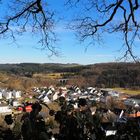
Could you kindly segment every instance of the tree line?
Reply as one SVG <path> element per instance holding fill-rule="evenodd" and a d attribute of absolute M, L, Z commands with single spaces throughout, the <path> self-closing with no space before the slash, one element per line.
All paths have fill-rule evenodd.
<path fill-rule="evenodd" d="M 0 67 L 0 71 L 4 71 L 8 73 L 32 78 L 33 74 L 36 73 L 45 73 L 43 74 L 50 73 L 57 73 L 55 72 L 61 73 L 62 78 L 70 79 L 69 80 L 71 85 L 73 83 L 82 86 L 89 86 L 108 87 L 114 87 L 133 88 L 140 88 L 140 65 L 136 63 L 104 63 L 89 65 L 68 64 L 63 64 L 53 63 L 48 64 L 28 63 L 22 63 L 20 64 L 1 64 Z"/>

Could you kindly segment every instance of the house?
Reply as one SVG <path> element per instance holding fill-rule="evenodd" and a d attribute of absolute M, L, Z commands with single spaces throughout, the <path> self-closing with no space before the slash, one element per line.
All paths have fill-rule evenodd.
<path fill-rule="evenodd" d="M 18 100 L 14 100 L 12 103 L 13 106 L 16 107 L 20 105 L 19 101 Z"/>
<path fill-rule="evenodd" d="M 47 94 L 42 100 L 44 101 L 42 102 L 49 103 L 51 102 L 48 97 Z"/>
<path fill-rule="evenodd" d="M 1 96 L 3 96 L 1 90 L 0 93 L 0 99 L 4 98 Z"/>
<path fill-rule="evenodd" d="M 140 117 L 140 112 L 138 110 L 137 112 L 133 112 L 129 114 L 127 114 L 127 117 L 136 118 L 136 117 Z"/>
<path fill-rule="evenodd" d="M 7 104 L 2 104 L 1 102 L 0 107 L 0 114 L 8 113 L 12 113 L 12 111 Z"/>
<path fill-rule="evenodd" d="M 49 89 L 46 94 L 49 95 L 53 93 L 52 90 Z"/>
<path fill-rule="evenodd" d="M 38 96 L 38 99 L 40 99 L 44 97 L 44 94 L 42 94 Z"/>
<path fill-rule="evenodd" d="M 12 98 L 12 91 L 7 91 L 3 93 L 3 95 L 7 100 Z"/>
<path fill-rule="evenodd" d="M 53 97 L 53 101 L 57 100 L 59 98 L 58 93 L 57 91 L 56 93 L 54 93 Z"/>
<path fill-rule="evenodd" d="M 97 89 L 93 87 L 89 87 L 88 86 L 87 91 L 92 94 L 93 93 L 95 93 L 93 92 Z"/>
<path fill-rule="evenodd" d="M 140 99 L 131 98 L 127 98 L 129 99 L 124 100 L 124 103 L 126 106 L 139 107 L 140 103 Z"/>
<path fill-rule="evenodd" d="M 119 93 L 115 91 L 109 91 L 108 94 L 113 97 L 119 97 Z"/>
<path fill-rule="evenodd" d="M 32 110 L 32 105 L 28 105 L 26 106 L 25 107 L 25 111 L 27 112 L 31 112 Z"/>
<path fill-rule="evenodd" d="M 114 123 L 107 122 L 103 122 L 102 124 L 101 122 L 102 129 L 105 133 L 106 137 L 109 136 L 116 135 L 117 131 L 117 127 L 114 125 L 112 124 Z"/>
<path fill-rule="evenodd" d="M 12 95 L 16 98 L 20 98 L 21 96 L 21 91 L 13 91 Z"/>

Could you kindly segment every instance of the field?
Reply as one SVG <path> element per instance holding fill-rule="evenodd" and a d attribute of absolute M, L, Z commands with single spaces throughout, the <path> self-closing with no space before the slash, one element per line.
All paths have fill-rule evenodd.
<path fill-rule="evenodd" d="M 60 78 L 61 79 L 62 78 L 61 73 L 54 73 L 44 74 L 38 73 L 40 74 L 34 74 L 33 77 L 37 77 L 49 79 L 59 79 Z"/>
<path fill-rule="evenodd" d="M 135 90 L 124 88 L 126 89 L 122 88 L 113 88 L 113 90 L 123 93 L 125 93 L 131 95 L 135 95 L 140 94 L 140 90 Z"/>

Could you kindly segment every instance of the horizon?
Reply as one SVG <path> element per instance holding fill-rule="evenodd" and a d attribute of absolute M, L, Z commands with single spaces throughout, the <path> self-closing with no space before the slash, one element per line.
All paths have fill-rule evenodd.
<path fill-rule="evenodd" d="M 0 65 L 14 65 L 27 64 L 43 64 L 41 65 L 48 64 L 56 64 L 60 65 L 58 64 L 63 65 L 81 65 L 85 66 L 86 65 L 90 65 L 103 64 L 118 64 L 122 63 L 127 64 L 137 64 L 134 62 L 130 62 L 120 61 L 118 62 L 102 62 L 96 63 L 86 64 L 72 63 L 56 63 L 58 62 L 54 63 L 49 62 L 47 63 L 43 63 L 29 62 L 15 63 L 0 63 Z"/>

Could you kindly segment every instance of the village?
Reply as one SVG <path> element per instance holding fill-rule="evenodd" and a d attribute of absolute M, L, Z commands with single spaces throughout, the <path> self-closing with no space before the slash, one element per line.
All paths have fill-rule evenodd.
<path fill-rule="evenodd" d="M 25 106 L 25 103 L 28 103 L 25 108 L 27 112 L 30 112 L 31 110 L 31 103 L 32 103 L 37 100 L 47 104 L 53 103 L 55 101 L 60 97 L 64 97 L 68 102 L 76 102 L 78 99 L 83 98 L 87 100 L 89 104 L 89 105 L 93 103 L 101 103 L 105 105 L 109 104 L 110 99 L 111 100 L 115 103 L 119 102 L 119 104 L 121 103 L 122 105 L 122 110 L 128 108 L 137 108 L 139 111 L 140 107 L 140 99 L 130 97 L 128 94 L 120 93 L 111 89 L 103 88 L 88 87 L 85 89 L 81 89 L 77 86 L 71 85 L 73 86 L 65 87 L 58 87 L 54 88 L 53 86 L 47 87 L 33 87 L 29 95 L 29 93 L 24 93 L 21 91 L 2 89 L 1 87 L 0 92 L 0 114 L 2 115 L 9 114 L 13 112 L 23 113 L 21 112 Z M 118 106 L 119 109 L 121 109 L 121 107 Z"/>
<path fill-rule="evenodd" d="M 106 134 L 106 138 L 108 136 L 116 135 L 117 131 L 117 129 L 114 130 L 114 125 L 118 124 L 127 124 L 128 120 L 134 120 L 140 117 L 140 99 L 136 98 L 133 98 L 127 94 L 118 92 L 111 89 L 106 88 L 88 87 L 83 89 L 78 87 L 77 85 L 74 85 L 70 86 L 66 86 L 56 87 L 52 86 L 48 87 L 35 87 L 31 88 L 31 91 L 26 93 L 21 91 L 11 90 L 1 88 L 0 91 L 0 115 L 3 118 L 8 115 L 9 116 L 13 116 L 15 117 L 20 115 L 21 117 L 24 113 L 25 112 L 30 113 L 32 110 L 32 105 L 36 102 L 40 103 L 43 108 L 44 109 L 40 112 L 44 118 L 45 122 L 48 123 L 48 119 L 54 114 L 49 112 L 59 112 L 60 108 L 61 107 L 55 108 L 55 110 L 48 105 L 53 104 L 54 104 L 60 100 L 65 101 L 68 106 L 71 105 L 73 106 L 75 110 L 79 109 L 79 105 L 78 104 L 79 100 L 83 99 L 87 101 L 87 106 L 90 108 L 92 116 L 99 114 L 99 115 L 101 119 L 101 123 L 105 124 L 110 127 L 110 123 L 111 123 L 111 127 L 108 131 L 107 129 L 109 128 L 103 125 L 104 130 Z M 47 106 L 47 110 L 43 110 L 46 108 Z"/>
<path fill-rule="evenodd" d="M 1 88 L 0 91 L 0 116 L 4 116 L 2 118 L 7 115 L 12 115 L 16 116 L 18 115 L 23 116 L 21 115 L 25 112 L 30 113 L 32 110 L 32 104 L 37 101 L 41 104 L 43 108 L 47 107 L 47 111 L 43 109 L 44 110 L 39 113 L 43 115 L 44 119 L 47 122 L 53 108 L 48 107 L 51 104 L 55 104 L 59 99 L 64 100 L 65 100 L 67 105 L 73 105 L 73 106 L 76 111 L 79 107 L 77 102 L 81 99 L 85 99 L 87 102 L 88 107 L 90 108 L 91 112 L 92 115 L 99 114 L 102 123 L 104 123 L 110 126 L 110 122 L 112 124 L 111 126 L 111 130 L 105 130 L 109 128 L 105 127 L 104 129 L 106 133 L 106 136 L 109 136 L 116 135 L 117 130 L 116 128 L 114 132 L 114 123 L 120 124 L 124 123 L 127 124 L 127 121 L 131 119 L 135 121 L 135 119 L 139 118 L 140 114 L 140 99 L 135 96 L 134 98 L 131 96 L 127 94 L 118 92 L 113 90 L 114 89 L 105 88 L 89 87 L 82 89 L 75 85 L 71 85 L 73 86 L 64 86 L 56 87 L 52 86 L 48 87 L 35 87 L 31 88 L 31 91 L 25 93 L 21 91 L 11 90 Z M 60 107 L 54 110 L 56 112 L 60 110 Z"/>

